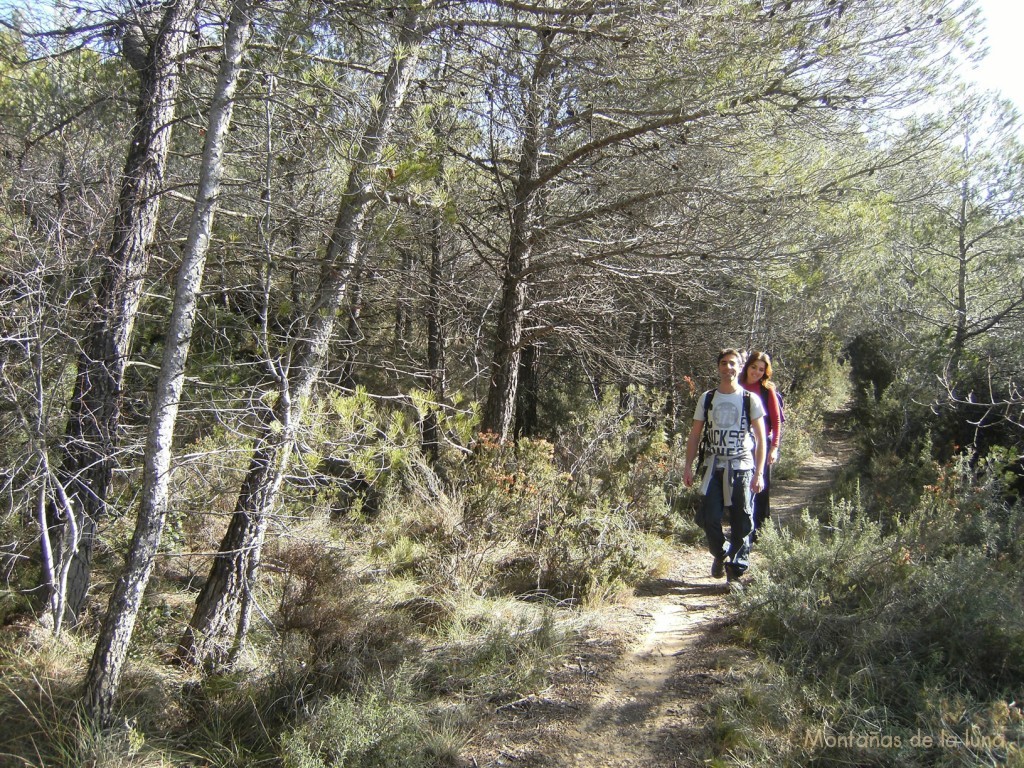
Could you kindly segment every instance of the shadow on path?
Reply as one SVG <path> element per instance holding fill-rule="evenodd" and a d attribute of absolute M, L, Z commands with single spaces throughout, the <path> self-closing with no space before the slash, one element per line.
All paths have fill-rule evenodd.
<path fill-rule="evenodd" d="M 722 594 L 724 583 L 720 582 L 709 584 L 692 581 L 687 581 L 667 579 L 659 579 L 639 585 L 635 591 L 635 596 L 642 597 L 685 596 L 696 595 L 718 596 Z"/>

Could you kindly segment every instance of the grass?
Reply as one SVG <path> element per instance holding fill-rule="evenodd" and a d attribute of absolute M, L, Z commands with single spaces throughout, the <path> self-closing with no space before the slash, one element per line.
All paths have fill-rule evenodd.
<path fill-rule="evenodd" d="M 136 767 L 174 765 L 259 766 L 455 766 L 464 750 L 479 736 L 479 723 L 499 704 L 545 688 L 585 626 L 584 612 L 547 598 L 482 594 L 423 580 L 417 569 L 380 567 L 376 556 L 339 558 L 337 553 L 294 537 L 270 550 L 277 568 L 261 597 L 275 625 L 258 624 L 236 669 L 220 675 L 199 678 L 165 663 L 181 625 L 155 619 L 145 627 L 128 668 L 120 699 L 121 714 L 114 729 L 98 730 L 83 716 L 78 703 L 78 686 L 91 649 L 89 636 L 68 633 L 56 641 L 37 625 L 23 634 L 6 633 L 0 664 L 5 687 L 0 728 L 0 764 L 35 766 L 71 765 Z M 154 605 L 163 604 L 158 580 Z"/>

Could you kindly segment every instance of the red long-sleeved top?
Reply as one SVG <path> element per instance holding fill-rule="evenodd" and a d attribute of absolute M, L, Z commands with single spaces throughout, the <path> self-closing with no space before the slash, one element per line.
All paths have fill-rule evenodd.
<path fill-rule="evenodd" d="M 780 445 L 782 429 L 781 423 L 779 402 L 774 388 L 762 387 L 761 382 L 751 385 L 740 382 L 744 388 L 760 397 L 764 405 L 767 416 L 766 431 L 768 442 L 772 445 L 776 446 Z"/>

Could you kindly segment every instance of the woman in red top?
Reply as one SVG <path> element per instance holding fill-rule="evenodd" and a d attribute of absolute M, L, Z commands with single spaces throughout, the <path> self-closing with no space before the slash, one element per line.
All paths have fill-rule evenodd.
<path fill-rule="evenodd" d="M 752 351 L 741 372 L 739 380 L 743 388 L 759 396 L 763 402 L 766 414 L 766 428 L 767 446 L 763 489 L 755 495 L 753 507 L 754 527 L 753 538 L 761 526 L 770 516 L 770 481 L 771 467 L 778 459 L 782 428 L 781 421 L 781 411 L 774 383 L 770 381 L 772 374 L 771 358 L 765 353 L 760 351 Z"/>

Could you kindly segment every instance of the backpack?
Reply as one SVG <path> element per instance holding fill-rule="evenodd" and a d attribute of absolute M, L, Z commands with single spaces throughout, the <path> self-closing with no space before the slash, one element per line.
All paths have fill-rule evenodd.
<path fill-rule="evenodd" d="M 783 395 L 779 389 L 774 387 L 770 390 L 775 393 L 776 401 L 778 405 L 779 419 L 780 425 L 785 423 L 786 419 L 785 416 L 784 399 Z M 767 420 L 770 415 L 769 414 L 766 402 L 765 407 L 766 429 L 769 425 Z"/>
<path fill-rule="evenodd" d="M 698 473 L 704 465 L 709 441 L 708 437 L 710 417 L 714 396 L 717 390 L 713 389 L 705 393 L 704 398 L 704 413 L 705 417 L 703 427 L 701 441 L 699 445 L 697 463 Z M 751 393 L 743 389 L 743 416 L 746 421 L 748 432 L 751 428 L 750 409 L 750 399 Z M 744 422 L 741 418 L 741 427 Z"/>

